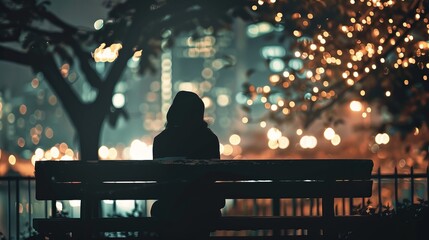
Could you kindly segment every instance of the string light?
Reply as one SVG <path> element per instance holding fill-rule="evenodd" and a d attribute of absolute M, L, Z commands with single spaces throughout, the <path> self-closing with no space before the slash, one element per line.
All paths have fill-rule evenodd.
<path fill-rule="evenodd" d="M 307 26 L 313 25 L 314 13 L 310 12 L 303 15 L 297 12 L 289 13 L 291 18 L 300 22 L 291 33 L 296 37 L 299 47 L 292 49 L 292 57 L 303 60 L 298 74 L 292 64 L 294 59 L 285 64 L 291 69 L 281 71 L 281 75 L 270 75 L 269 81 L 273 87 L 283 87 L 285 91 L 294 91 L 300 88 L 301 81 L 296 80 L 308 79 L 308 88 L 301 99 L 292 99 L 288 101 L 268 102 L 271 91 L 254 92 L 258 94 L 264 94 L 261 101 L 266 109 L 276 112 L 279 108 L 285 117 L 300 111 L 308 111 L 308 106 L 303 101 L 311 101 L 316 103 L 311 110 L 316 110 L 320 106 L 324 106 L 327 101 L 336 101 L 338 93 L 342 92 L 344 88 L 357 89 L 356 93 L 362 97 L 374 96 L 374 89 L 361 84 L 362 79 L 368 82 L 366 78 L 370 78 L 383 71 L 384 75 L 390 75 L 389 69 L 408 68 L 413 65 L 417 65 L 429 68 L 429 64 L 418 63 L 423 50 L 429 50 L 429 41 L 418 39 L 412 33 L 403 35 L 407 29 L 413 27 L 414 21 L 424 21 L 429 34 L 429 20 L 423 17 L 422 10 L 418 7 L 411 20 L 406 20 L 401 22 L 392 15 L 387 13 L 392 9 L 397 8 L 404 10 L 403 2 L 389 1 L 385 2 L 377 1 L 362 1 L 350 0 L 348 4 L 355 9 L 359 9 L 365 14 L 357 18 L 353 16 L 349 17 L 349 21 L 342 24 L 338 30 L 346 39 L 341 41 L 356 43 L 352 47 L 344 48 L 341 42 L 335 41 L 340 39 L 336 28 L 328 26 L 320 29 L 314 35 L 304 39 L 303 32 Z M 356 101 L 350 101 L 349 107 L 351 111 L 360 113 L 363 118 L 367 118 L 371 112 L 371 107 L 364 108 L 362 102 Z M 332 130 L 329 134 L 329 139 L 335 147 L 341 142 L 341 138 Z M 286 16 L 285 12 L 272 12 L 273 22 L 279 22 Z M 392 48 L 396 53 L 396 59 L 387 61 L 385 53 Z M 393 91 L 390 89 L 377 93 L 388 98 L 392 96 Z M 257 5 L 272 4 L 272 1 L 264 1 L 260 0 Z M 413 84 L 406 78 L 402 84 L 408 86 Z M 370 37 L 364 37 L 363 32 L 368 32 Z M 338 84 L 338 79 L 343 79 L 343 85 Z M 327 49 L 329 44 L 338 48 Z M 427 82 L 427 75 L 423 75 L 423 80 Z M 310 69 L 315 69 L 313 73 Z"/>
<path fill-rule="evenodd" d="M 254 37 L 276 31 L 276 24 L 290 17 L 298 24 L 292 28 L 293 39 L 298 42 L 287 56 L 300 61 L 296 69 L 288 64 L 293 60 L 283 60 L 284 55 L 271 58 L 270 67 L 276 73 L 269 76 L 269 85 L 249 89 L 253 96 L 243 100 L 243 105 L 256 106 L 262 102 L 264 107 L 276 117 L 281 116 L 289 119 L 292 114 L 302 111 L 317 110 L 343 96 L 343 89 L 355 90 L 356 96 L 373 96 L 373 90 L 363 82 L 382 71 L 384 75 L 395 74 L 388 71 L 418 66 L 429 70 L 429 63 L 422 62 L 422 56 L 426 55 L 429 48 L 429 42 L 421 37 L 406 30 L 415 26 L 415 22 L 423 23 L 429 35 L 428 19 L 425 15 L 425 9 L 419 6 L 411 18 L 401 22 L 396 18 L 387 14 L 389 9 L 399 6 L 400 1 L 348 1 L 349 5 L 359 10 L 364 9 L 362 16 L 352 17 L 338 27 L 318 26 L 314 36 L 308 36 L 308 26 L 315 26 L 317 17 L 315 12 L 293 13 L 280 12 L 278 7 L 283 1 L 269 0 L 252 1 L 251 9 L 258 12 L 268 7 L 274 11 L 269 18 L 271 23 L 252 24 L 249 28 Z M 188 57 L 201 57 L 214 56 L 214 46 L 216 39 L 210 36 L 197 40 L 190 38 L 185 42 L 189 48 Z M 119 50 L 123 47 L 119 42 L 108 47 L 103 42 L 93 53 L 94 61 L 99 62 L 113 62 L 119 55 Z M 56 158 L 63 156 L 73 157 L 73 151 L 67 147 L 63 152 L 57 145 L 45 151 L 40 148 L 36 149 L 33 159 Z M 47 126 L 36 128 L 30 133 L 31 140 L 16 139 L 19 146 L 31 143 L 38 144 L 44 132 L 47 138 L 53 138 L 53 130 Z M 162 75 L 163 89 L 171 88 L 171 55 L 162 59 L 163 71 Z M 306 95 L 281 99 L 274 101 L 269 97 L 282 87 L 291 91 L 303 90 Z M 360 112 L 363 118 L 369 117 L 370 107 L 364 108 L 360 101 L 351 101 L 349 107 L 351 111 Z M 19 109 L 19 113 L 9 113 L 5 115 L 8 123 L 15 123 L 21 115 L 31 114 L 24 103 Z M 231 103 L 227 95 L 218 95 L 215 102 L 206 97 L 203 102 L 225 107 Z M 342 141 L 332 128 L 326 128 L 323 136 L 335 146 Z M 103 146 L 99 150 L 100 157 L 107 158 L 118 155 L 117 149 Z M 201 77 L 205 80 L 212 78 L 218 65 L 213 63 L 213 68 L 204 68 L 201 72 Z M 122 107 L 125 101 L 124 96 L 115 94 L 112 102 L 115 107 Z M 285 138 L 280 133 L 272 141 L 269 148 L 283 148 L 280 139 Z M 396 96 L 396 90 L 387 86 L 380 94 L 387 98 Z M 71 75 L 70 64 L 61 64 L 60 73 L 65 78 Z M 398 81 L 410 89 L 417 87 L 413 83 L 418 79 L 413 78 L 405 79 Z M 238 145 L 241 140 L 239 135 L 230 135 L 230 145 Z M 142 49 L 133 53 L 132 61 L 139 61 L 142 55 Z M 96 30 L 103 28 L 104 22 L 101 18 L 93 23 Z M 31 88 L 39 88 L 40 81 L 37 77 L 31 80 Z M 351 47 L 338 44 L 337 39 L 347 42 L 348 40 L 353 43 Z M 55 96 L 51 96 L 48 101 L 52 106 L 58 102 Z M 385 144 L 386 135 L 377 136 L 380 144 Z M 226 155 L 232 155 L 233 146 L 227 145 Z M 246 116 L 241 118 L 241 123 L 248 124 L 250 118 Z M 267 127 L 267 121 L 261 121 L 259 125 L 262 129 Z M 426 81 L 429 76 L 422 74 L 418 80 Z M 162 92 L 167 96 L 165 99 L 171 99 L 171 92 Z M 170 102 L 166 100 L 163 103 L 164 112 Z M 301 128 L 295 132 L 300 136 L 304 133 Z M 305 143 L 313 136 L 303 136 Z M 388 52 L 394 53 L 392 57 L 385 57 Z M 388 79 L 384 85 L 394 81 Z M 274 128 L 267 128 L 267 134 Z M 368 33 L 366 38 L 363 33 Z M 349 99 L 343 102 L 349 103 Z"/>

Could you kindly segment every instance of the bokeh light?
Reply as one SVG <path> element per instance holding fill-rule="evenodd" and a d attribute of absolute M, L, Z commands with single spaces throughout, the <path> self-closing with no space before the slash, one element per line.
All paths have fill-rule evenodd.
<path fill-rule="evenodd" d="M 125 104 L 125 97 L 123 93 L 115 93 L 112 98 L 112 103 L 114 107 L 120 109 L 118 108 L 122 108 Z"/>
<path fill-rule="evenodd" d="M 390 139 L 389 135 L 386 133 L 378 133 L 375 137 L 375 142 L 380 145 L 383 144 L 387 144 L 389 143 Z"/>
<path fill-rule="evenodd" d="M 232 145 L 239 145 L 241 141 L 241 137 L 237 134 L 234 134 L 230 136 L 229 141 Z"/>
<path fill-rule="evenodd" d="M 312 149 L 316 147 L 317 145 L 317 141 L 316 137 L 307 135 L 303 135 L 300 140 L 300 144 L 301 148 L 306 149 Z"/>
<path fill-rule="evenodd" d="M 362 103 L 358 101 L 351 101 L 350 104 L 350 109 L 355 112 L 360 112 L 362 109 Z"/>
<path fill-rule="evenodd" d="M 330 128 L 326 128 L 324 132 L 324 135 L 325 139 L 330 140 L 332 140 L 333 139 L 335 135 L 335 131 L 332 128 L 328 127 Z"/>
<path fill-rule="evenodd" d="M 267 133 L 267 135 L 268 139 L 272 141 L 276 141 L 279 140 L 282 135 L 281 131 L 279 129 L 275 128 L 270 128 Z"/>

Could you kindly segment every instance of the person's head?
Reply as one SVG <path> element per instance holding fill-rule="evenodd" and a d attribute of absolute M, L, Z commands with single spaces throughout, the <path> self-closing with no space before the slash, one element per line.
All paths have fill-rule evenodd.
<path fill-rule="evenodd" d="M 171 106 L 168 111 L 167 116 L 167 122 L 166 127 L 180 126 L 191 127 L 198 127 L 207 126 L 207 124 L 204 120 L 204 104 L 198 95 L 192 92 L 184 91 L 179 91 L 176 95 Z"/>

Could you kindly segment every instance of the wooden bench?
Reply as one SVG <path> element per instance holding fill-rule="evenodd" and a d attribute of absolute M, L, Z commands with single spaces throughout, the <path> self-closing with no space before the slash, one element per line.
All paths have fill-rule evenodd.
<path fill-rule="evenodd" d="M 216 192 L 226 199 L 254 199 L 265 198 L 272 199 L 272 216 L 223 216 L 214 223 L 213 230 L 235 230 L 233 231 L 267 229 L 272 230 L 272 238 L 281 238 L 282 229 L 308 229 L 308 233 L 313 235 L 311 239 L 331 237 L 336 235 L 340 230 L 351 229 L 355 226 L 366 221 L 365 217 L 355 216 L 334 216 L 334 198 L 357 198 L 370 197 L 372 193 L 371 173 L 373 165 L 372 160 L 352 159 L 323 159 L 319 160 L 199 160 L 168 161 L 164 160 L 140 161 L 44 161 L 36 162 L 36 199 L 41 200 L 81 200 L 80 218 L 64 218 L 34 219 L 34 227 L 42 235 L 69 233 L 76 239 L 98 238 L 102 232 L 131 231 L 142 231 L 149 232 L 159 230 L 159 223 L 151 217 L 115 218 L 101 218 L 99 212 L 99 201 L 105 199 L 138 199 L 142 200 L 157 199 L 181 185 L 186 184 L 187 180 L 205 176 L 215 181 Z M 317 198 L 322 200 L 322 216 L 300 217 L 281 216 L 280 198 Z M 229 239 L 226 237 L 211 237 L 221 239 Z"/>

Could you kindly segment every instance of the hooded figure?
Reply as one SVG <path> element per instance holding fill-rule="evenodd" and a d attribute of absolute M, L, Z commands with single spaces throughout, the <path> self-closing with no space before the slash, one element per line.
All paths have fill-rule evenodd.
<path fill-rule="evenodd" d="M 207 123 L 204 120 L 204 104 L 197 94 L 192 92 L 180 91 L 176 95 L 170 108 L 167 114 L 167 121 L 165 130 L 154 138 L 153 149 L 153 155 L 154 159 L 178 159 L 182 160 L 187 159 L 203 160 L 212 159 L 220 159 L 219 144 L 217 136 L 207 127 Z M 224 207 L 225 203 L 224 199 L 219 197 L 212 189 L 213 181 L 208 177 L 200 176 L 200 178 L 189 182 L 188 186 L 184 188 L 177 188 L 174 192 L 166 193 L 164 198 L 160 199 L 153 204 L 151 211 L 152 216 L 159 219 L 164 222 L 163 226 L 159 232 L 161 237 L 165 238 L 185 236 L 189 239 L 203 239 L 210 235 L 209 222 L 214 220 L 221 216 L 220 209 Z"/>
<path fill-rule="evenodd" d="M 167 121 L 165 130 L 155 137 L 153 145 L 153 155 L 154 159 L 169 158 L 192 159 L 220 159 L 219 146 L 219 142 L 217 137 L 207 126 L 207 124 L 204 120 L 204 104 L 198 95 L 192 92 L 180 91 L 176 95 L 170 108 L 167 114 Z"/>

